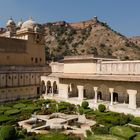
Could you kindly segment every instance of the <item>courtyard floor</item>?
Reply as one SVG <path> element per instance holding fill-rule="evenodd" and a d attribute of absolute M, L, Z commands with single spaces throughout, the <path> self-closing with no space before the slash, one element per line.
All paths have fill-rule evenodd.
<path fill-rule="evenodd" d="M 104 104 L 108 110 L 121 113 L 130 114 L 134 115 L 135 116 L 140 117 L 140 108 L 132 109 L 128 108 L 128 104 L 124 103 L 113 102 L 115 103 L 112 105 L 111 106 L 109 101 L 98 100 L 98 103 L 95 103 L 94 99 L 83 99 L 85 100 L 89 103 L 89 107 L 92 108 L 97 109 L 99 104 Z M 61 98 L 56 94 L 55 96 L 55 93 L 52 97 L 52 94 L 44 94 L 43 97 L 45 99 L 53 99 L 59 102 L 62 101 L 69 102 L 69 103 L 77 105 L 82 103 L 83 100 L 78 100 L 78 97 L 72 97 L 67 99 L 63 98 Z"/>

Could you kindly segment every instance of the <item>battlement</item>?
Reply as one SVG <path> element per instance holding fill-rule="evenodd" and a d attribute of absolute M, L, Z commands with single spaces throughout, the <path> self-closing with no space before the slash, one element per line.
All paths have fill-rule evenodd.
<path fill-rule="evenodd" d="M 96 16 L 94 18 L 89 20 L 77 22 L 73 23 L 69 23 L 70 26 L 77 29 L 83 29 L 91 25 L 96 25 L 98 22 L 98 20 Z"/>

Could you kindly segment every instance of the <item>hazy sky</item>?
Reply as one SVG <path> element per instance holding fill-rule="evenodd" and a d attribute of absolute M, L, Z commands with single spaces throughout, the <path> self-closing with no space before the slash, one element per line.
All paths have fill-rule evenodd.
<path fill-rule="evenodd" d="M 73 22 L 78 21 L 89 19 L 95 16 L 98 16 L 99 20 L 106 22 L 114 29 L 119 32 L 127 36 L 133 36 L 140 35 L 140 0 L 0 0 L 0 27 L 5 25 L 8 19 L 12 16 L 13 18 L 16 22 L 22 18 L 25 22 L 30 16 L 32 16 L 34 20 L 40 23 L 44 23 L 48 22 L 64 20 L 69 22 Z"/>

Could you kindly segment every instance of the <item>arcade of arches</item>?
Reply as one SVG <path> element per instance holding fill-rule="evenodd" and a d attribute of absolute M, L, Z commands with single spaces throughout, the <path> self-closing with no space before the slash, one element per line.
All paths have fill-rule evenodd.
<path fill-rule="evenodd" d="M 50 80 L 48 81 L 47 82 L 45 86 L 45 82 L 46 81 L 42 80 L 41 90 L 42 94 L 46 94 L 44 93 L 50 94 L 48 93 L 58 94 L 58 86 L 56 81 L 52 82 Z"/>
<path fill-rule="evenodd" d="M 138 106 L 140 106 L 140 95 L 136 93 L 138 93 L 140 92 L 137 83 L 130 83 L 128 82 L 127 84 L 123 82 L 104 81 L 83 80 L 66 79 L 59 79 L 59 86 L 58 83 L 56 81 L 52 81 L 50 80 L 46 81 L 45 92 L 41 92 L 44 93 L 48 94 L 50 93 L 54 94 L 58 94 L 58 97 L 69 99 L 70 98 L 77 97 L 78 100 L 89 99 L 93 99 L 94 101 L 94 103 L 98 103 L 99 100 L 108 101 L 110 102 L 110 105 L 112 105 L 115 103 L 127 103 L 130 108 L 134 109 Z"/>

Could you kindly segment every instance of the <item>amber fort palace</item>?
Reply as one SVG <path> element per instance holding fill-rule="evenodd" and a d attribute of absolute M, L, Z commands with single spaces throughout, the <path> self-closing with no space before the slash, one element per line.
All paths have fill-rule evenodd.
<path fill-rule="evenodd" d="M 40 27 L 39 24 L 30 18 L 30 19 L 24 22 L 21 21 L 16 25 L 13 19 L 9 19 L 6 25 L 6 30 L 0 30 L 0 102 L 10 101 L 25 98 L 33 98 L 41 95 L 43 98 L 48 99 L 46 98 L 54 99 L 60 101 L 67 101 L 76 104 L 80 104 L 84 100 L 88 100 L 90 107 L 97 108 L 100 103 L 105 104 L 108 109 L 114 111 L 135 114 L 133 115 L 140 116 L 140 60 L 130 61 L 122 61 L 117 59 L 103 58 L 94 57 L 93 55 L 77 56 L 67 56 L 60 62 L 52 62 L 48 65 L 45 61 L 45 54 L 44 39 L 43 32 Z"/>

